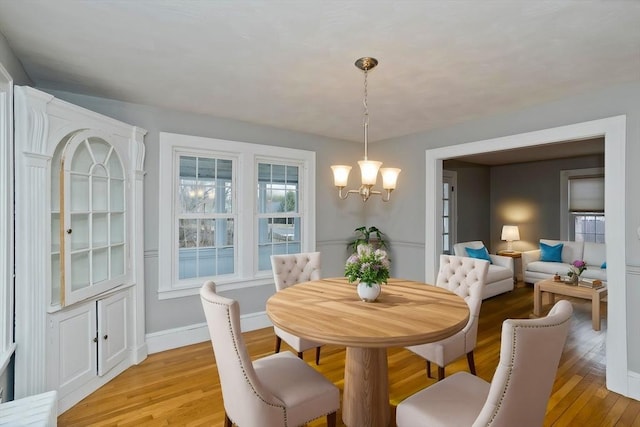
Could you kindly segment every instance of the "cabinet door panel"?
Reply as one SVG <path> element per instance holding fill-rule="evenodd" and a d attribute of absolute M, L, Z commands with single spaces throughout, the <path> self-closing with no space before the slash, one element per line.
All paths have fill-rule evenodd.
<path fill-rule="evenodd" d="M 98 375 L 102 376 L 127 357 L 127 305 L 128 301 L 126 293 L 121 293 L 101 300 L 97 301 L 99 331 L 98 332 L 98 352 L 99 356 L 98 365 Z"/>
<path fill-rule="evenodd" d="M 68 311 L 59 313 L 56 317 L 57 321 L 55 323 L 56 328 L 55 341 L 59 347 L 58 372 L 58 380 L 60 395 L 62 396 L 78 388 L 88 381 L 95 377 L 97 369 L 96 363 L 97 357 L 96 350 L 97 346 L 94 341 L 96 334 L 96 309 L 95 303 L 89 303 Z"/>

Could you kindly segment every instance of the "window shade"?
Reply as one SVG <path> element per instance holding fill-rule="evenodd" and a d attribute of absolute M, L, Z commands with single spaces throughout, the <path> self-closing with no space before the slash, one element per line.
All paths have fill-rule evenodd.
<path fill-rule="evenodd" d="M 604 212 L 604 176 L 592 177 L 569 178 L 569 212 Z"/>

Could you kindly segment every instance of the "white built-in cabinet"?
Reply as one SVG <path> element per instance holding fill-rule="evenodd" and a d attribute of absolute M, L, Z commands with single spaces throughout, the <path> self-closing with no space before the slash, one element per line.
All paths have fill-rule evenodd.
<path fill-rule="evenodd" d="M 144 130 L 81 108 L 29 87 L 15 87 L 16 258 L 16 329 L 15 398 L 57 389 L 59 413 L 63 412 L 130 366 L 143 360 L 147 353 L 144 337 L 144 294 L 142 216 Z"/>

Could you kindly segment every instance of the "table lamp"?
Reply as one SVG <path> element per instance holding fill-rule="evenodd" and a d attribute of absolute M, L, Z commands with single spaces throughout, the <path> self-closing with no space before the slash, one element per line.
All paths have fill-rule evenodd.
<path fill-rule="evenodd" d="M 520 240 L 520 238 L 518 226 L 510 225 L 504 225 L 502 229 L 501 240 L 507 241 L 507 248 L 506 252 L 513 252 L 512 242 L 515 241 Z"/>

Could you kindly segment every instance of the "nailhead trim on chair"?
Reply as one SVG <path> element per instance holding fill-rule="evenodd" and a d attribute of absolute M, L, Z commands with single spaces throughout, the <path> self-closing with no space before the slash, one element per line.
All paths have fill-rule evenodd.
<path fill-rule="evenodd" d="M 250 387 L 253 392 L 261 401 L 270 406 L 278 408 L 282 408 L 284 415 L 285 427 L 288 426 L 287 415 L 286 407 L 280 405 L 276 405 L 266 401 L 255 389 L 252 383 L 249 379 L 242 363 L 239 353 L 237 342 L 234 337 L 233 343 L 236 356 L 246 382 Z M 223 305 L 226 309 L 227 319 L 229 331 L 231 332 L 232 336 L 234 336 L 233 331 L 229 307 L 227 304 L 223 304 L 213 301 L 207 300 L 207 302 L 218 305 Z M 234 424 L 233 420 L 231 420 Z"/>
<path fill-rule="evenodd" d="M 539 325 L 518 325 L 513 328 L 513 341 L 511 356 L 511 363 L 506 383 L 502 394 L 492 414 L 487 426 L 491 425 L 495 419 L 504 399 L 511 380 L 513 370 L 513 366 L 515 357 L 516 337 L 516 330 L 519 328 L 524 328 L 533 329 L 544 328 L 561 325 L 571 320 L 570 316 L 569 318 L 562 322 L 553 324 Z"/>

